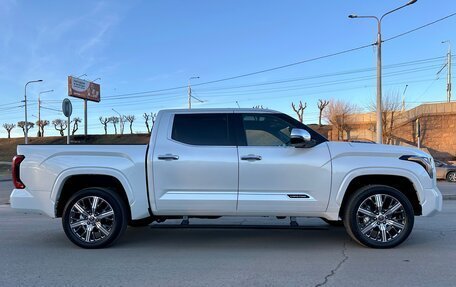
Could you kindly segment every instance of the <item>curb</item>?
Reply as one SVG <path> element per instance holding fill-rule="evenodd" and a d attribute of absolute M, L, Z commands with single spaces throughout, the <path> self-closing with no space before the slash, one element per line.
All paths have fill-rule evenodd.
<path fill-rule="evenodd" d="M 6 179 L 0 179 L 0 182 L 12 181 L 13 180 L 8 178 Z"/>

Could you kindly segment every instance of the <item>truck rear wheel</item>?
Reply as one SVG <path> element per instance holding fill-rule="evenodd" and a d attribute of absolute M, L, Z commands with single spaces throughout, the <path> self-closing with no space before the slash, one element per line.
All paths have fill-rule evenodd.
<path fill-rule="evenodd" d="M 127 226 L 127 214 L 124 202 L 116 193 L 106 189 L 98 188 L 86 188 L 73 195 L 66 204 L 62 218 L 62 224 L 66 235 L 73 243 L 83 248 L 93 249 L 105 247 L 115 242 L 124 232 Z"/>
<path fill-rule="evenodd" d="M 392 248 L 402 243 L 410 234 L 414 224 L 414 214 L 412 206 L 408 198 L 398 190 L 389 186 L 379 185 L 372 185 L 361 188 L 354 193 L 345 209 L 343 218 L 346 229 L 349 235 L 356 241 L 365 246 L 375 248 Z"/>

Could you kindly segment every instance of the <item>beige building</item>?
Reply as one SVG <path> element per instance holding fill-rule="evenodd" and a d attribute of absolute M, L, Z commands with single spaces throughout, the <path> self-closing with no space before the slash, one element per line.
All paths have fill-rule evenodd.
<path fill-rule="evenodd" d="M 391 129 L 391 114 L 385 115 L 386 122 L 383 124 L 384 130 L 384 141 L 392 144 L 417 146 L 418 142 L 418 121 L 420 128 L 420 139 L 421 147 L 427 149 L 435 158 L 447 160 L 454 160 L 456 156 L 456 102 L 454 103 L 446 103 L 424 104 L 403 112 L 395 111 L 393 118 L 393 124 Z M 347 128 L 343 133 L 343 140 L 366 140 L 375 141 L 375 123 L 376 117 L 375 113 L 366 113 L 353 115 L 347 118 Z M 322 127 L 317 129 L 331 140 L 338 140 L 338 131 L 333 127 Z M 341 136 L 339 131 L 339 141 Z"/>

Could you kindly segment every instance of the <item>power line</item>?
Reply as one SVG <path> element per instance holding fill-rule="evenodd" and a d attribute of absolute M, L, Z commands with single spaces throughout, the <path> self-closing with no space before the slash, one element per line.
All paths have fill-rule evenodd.
<path fill-rule="evenodd" d="M 375 78 L 375 75 L 366 75 L 368 76 L 346 78 L 338 80 L 324 81 L 295 85 L 290 85 L 266 88 L 262 89 L 229 90 L 237 87 L 223 88 L 223 90 L 228 89 L 228 91 L 220 91 L 222 88 L 218 89 L 214 92 L 197 91 L 202 95 L 207 99 L 210 98 L 212 99 L 220 97 L 225 97 L 235 95 L 245 95 L 255 93 L 261 93 L 263 94 L 268 93 L 307 89 L 316 88 L 327 86 L 333 86 L 368 80 Z M 417 68 L 405 69 L 385 73 L 385 78 L 393 77 L 405 74 L 417 73 L 429 70 L 433 70 L 440 66 L 440 64 L 434 64 L 432 65 L 422 66 Z M 149 102 L 153 102 L 154 103 L 170 101 L 174 100 L 177 97 L 162 97 L 158 95 L 152 98 L 133 101 L 122 101 L 109 104 L 112 105 L 138 105 Z M 183 97 L 183 95 L 178 95 L 178 97 Z M 247 86 L 253 86 L 252 84 Z"/>
<path fill-rule="evenodd" d="M 192 84 L 192 87 L 216 83 L 250 76 L 282 69 L 289 67 L 298 65 L 323 59 L 363 49 L 369 47 L 373 46 L 375 44 L 369 44 L 337 52 L 300 61 L 284 65 L 274 67 L 253 72 L 243 74 L 215 80 L 203 82 L 202 83 Z M 147 94 L 159 92 L 183 89 L 187 88 L 186 84 L 185 86 L 180 86 L 155 90 L 145 91 L 132 93 L 120 94 L 111 96 L 111 98 L 115 98 L 121 96 L 130 96 L 143 94 Z"/>
<path fill-rule="evenodd" d="M 384 40 L 381 42 L 386 42 L 403 36 L 411 33 L 429 26 L 444 20 L 454 16 L 456 15 L 456 12 L 449 15 L 436 20 L 426 24 L 413 29 L 402 33 L 391 37 Z"/>
<path fill-rule="evenodd" d="M 220 82 L 227 81 L 250 76 L 273 71 L 290 67 L 331 57 L 352 52 L 366 48 L 370 47 L 375 46 L 375 42 L 371 44 L 365 45 L 333 53 L 300 61 L 288 64 L 266 69 L 234 76 L 206 82 L 194 84 L 191 86 L 198 86 L 216 83 Z M 398 38 L 429 26 L 439 22 L 447 19 L 456 15 L 456 12 L 451 14 L 426 24 L 383 40 L 385 42 Z M 120 96 L 130 96 L 144 94 L 148 94 L 158 92 L 168 91 L 187 88 L 187 86 L 177 86 L 179 87 L 168 88 L 156 90 L 147 91 L 132 93 L 122 94 L 111 96 L 114 98 Z"/>
<path fill-rule="evenodd" d="M 376 70 L 374 66 L 369 68 L 365 68 L 345 71 L 334 73 L 323 74 L 304 77 L 299 78 L 285 79 L 274 81 L 256 83 L 237 86 L 215 88 L 199 90 L 202 93 L 209 91 L 213 91 L 229 89 L 248 87 L 262 86 L 279 84 L 283 83 L 301 81 L 321 78 L 338 76 L 372 71 Z M 429 58 L 394 64 L 384 66 L 384 69 L 392 69 L 399 68 L 405 66 L 425 64 L 441 60 L 446 56 L 441 56 L 439 57 Z M 156 98 L 163 96 L 171 96 L 180 97 L 183 95 L 178 92 L 158 93 L 154 93 L 150 93 L 144 94 L 134 97 L 135 99 L 149 97 L 153 96 Z M 104 101 L 115 101 L 123 99 L 129 99 L 133 97 L 127 95 L 128 96 L 116 96 L 114 99 L 114 96 L 104 99 Z"/>
<path fill-rule="evenodd" d="M 1 104 L 0 103 L 0 107 L 11 105 L 13 105 L 21 103 L 21 101 L 15 101 L 17 102 L 13 102 Z"/>

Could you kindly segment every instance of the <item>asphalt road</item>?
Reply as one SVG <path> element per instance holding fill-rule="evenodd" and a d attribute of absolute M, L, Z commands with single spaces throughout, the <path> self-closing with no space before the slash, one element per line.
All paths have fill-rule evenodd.
<path fill-rule="evenodd" d="M 123 238 L 115 245 L 107 249 L 97 250 L 86 250 L 76 247 L 66 239 L 58 219 L 50 219 L 44 216 L 16 213 L 7 205 L 0 205 L 0 286 L 252 286 L 446 286 L 454 286 L 456 281 L 455 263 L 456 255 L 456 200 L 444 201 L 444 211 L 434 217 L 424 218 L 418 217 L 414 230 L 407 241 L 396 249 L 378 250 L 361 247 L 350 239 L 343 228 L 330 227 L 318 219 L 298 219 L 303 229 L 284 229 L 288 221 L 271 218 L 228 218 L 216 220 L 191 220 L 191 223 L 208 223 L 254 225 L 256 227 L 223 229 L 219 228 L 165 228 L 161 227 L 129 228 Z M 266 224 L 273 228 L 258 228 Z"/>
<path fill-rule="evenodd" d="M 0 204 L 4 204 L 9 202 L 9 197 L 13 188 L 13 186 L 12 181 L 4 181 L 0 180 Z"/>

